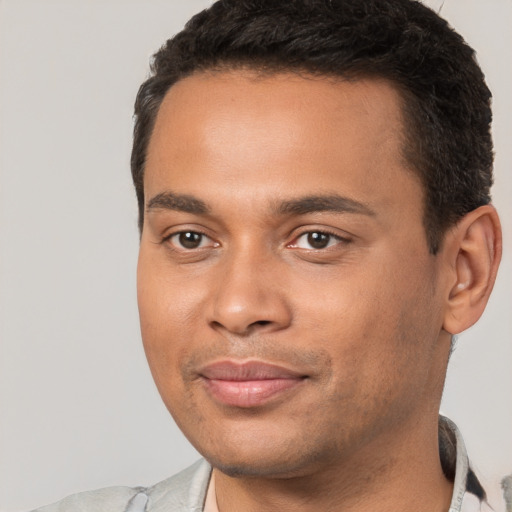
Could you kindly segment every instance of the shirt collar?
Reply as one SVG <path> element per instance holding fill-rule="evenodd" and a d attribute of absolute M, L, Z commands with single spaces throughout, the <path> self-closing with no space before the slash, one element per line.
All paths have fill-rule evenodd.
<path fill-rule="evenodd" d="M 478 498 L 481 502 L 486 500 L 486 493 L 470 466 L 466 449 L 463 439 L 457 427 L 452 421 L 445 417 L 440 415 L 439 418 L 439 442 L 441 463 L 444 472 L 447 477 L 454 482 L 453 492 L 449 512 L 460 512 L 464 510 L 463 505 L 464 497 L 466 493 L 470 493 Z"/>

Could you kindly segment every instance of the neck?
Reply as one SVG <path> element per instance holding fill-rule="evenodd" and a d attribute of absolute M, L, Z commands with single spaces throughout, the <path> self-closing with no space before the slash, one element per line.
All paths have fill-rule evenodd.
<path fill-rule="evenodd" d="M 334 465 L 322 468 L 311 468 L 307 474 L 290 478 L 232 478 L 215 469 L 215 485 L 219 512 L 233 512 L 241 510 L 248 512 L 263 512 L 279 510 L 283 512 L 311 512 L 321 510 L 327 512 L 365 512 L 369 510 L 396 512 L 411 510 L 419 512 L 446 512 L 449 508 L 453 486 L 444 476 L 439 459 L 437 416 L 434 422 L 417 422 L 376 440 L 358 452 Z"/>

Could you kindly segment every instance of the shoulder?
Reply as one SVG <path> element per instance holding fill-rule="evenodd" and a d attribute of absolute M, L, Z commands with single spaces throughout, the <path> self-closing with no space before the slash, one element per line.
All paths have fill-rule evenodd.
<path fill-rule="evenodd" d="M 87 512 L 91 511 L 104 512 L 121 512 L 126 510 L 127 506 L 142 489 L 126 487 L 111 487 L 92 491 L 78 493 L 67 497 L 56 503 L 36 509 L 32 512 Z"/>
<path fill-rule="evenodd" d="M 148 505 L 146 509 L 141 509 L 149 512 L 167 512 L 171 511 L 182 512 L 202 512 L 207 490 L 211 475 L 211 467 L 203 458 L 190 467 L 168 479 L 161 482 L 147 489 L 146 493 L 148 497 Z"/>
<path fill-rule="evenodd" d="M 211 472 L 211 468 L 206 461 L 200 460 L 185 470 L 151 487 L 111 487 L 72 495 L 54 504 L 39 508 L 31 512 L 158 512 L 169 511 L 198 512 L 202 511 Z"/>

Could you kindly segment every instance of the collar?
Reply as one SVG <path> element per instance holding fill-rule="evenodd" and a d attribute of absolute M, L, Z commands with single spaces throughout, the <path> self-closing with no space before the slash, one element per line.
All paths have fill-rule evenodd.
<path fill-rule="evenodd" d="M 454 487 L 449 512 L 464 512 L 469 509 L 467 502 L 478 503 L 486 502 L 487 497 L 485 491 L 470 466 L 466 449 L 463 439 L 456 425 L 451 420 L 441 415 L 439 417 L 439 445 L 441 464 L 446 477 L 454 482 Z"/>

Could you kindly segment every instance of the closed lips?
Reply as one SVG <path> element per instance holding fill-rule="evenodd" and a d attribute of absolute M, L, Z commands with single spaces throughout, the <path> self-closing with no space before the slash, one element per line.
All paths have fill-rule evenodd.
<path fill-rule="evenodd" d="M 276 365 L 254 361 L 239 363 L 231 361 L 223 361 L 210 364 L 199 371 L 200 375 L 208 379 L 222 380 L 241 381 L 280 379 L 298 379 L 306 377 L 306 376 L 294 371 Z"/>
<path fill-rule="evenodd" d="M 305 380 L 306 376 L 292 370 L 266 363 L 251 361 L 243 363 L 236 363 L 232 361 L 224 361 L 208 365 L 199 372 L 203 379 L 208 392 L 216 401 L 225 405 L 245 408 L 261 406 L 275 397 L 295 387 Z"/>

